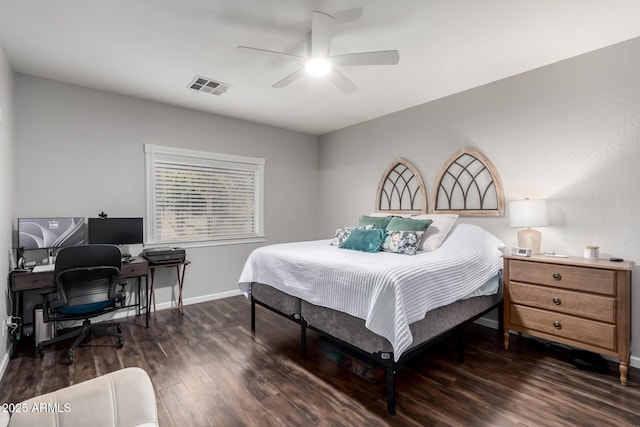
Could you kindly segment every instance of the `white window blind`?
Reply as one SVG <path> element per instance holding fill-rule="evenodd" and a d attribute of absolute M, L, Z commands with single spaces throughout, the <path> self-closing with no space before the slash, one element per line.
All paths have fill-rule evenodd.
<path fill-rule="evenodd" d="M 235 243 L 263 241 L 263 189 L 264 159 L 178 149 L 145 144 L 147 191 L 147 235 L 150 243 L 200 242 Z"/>

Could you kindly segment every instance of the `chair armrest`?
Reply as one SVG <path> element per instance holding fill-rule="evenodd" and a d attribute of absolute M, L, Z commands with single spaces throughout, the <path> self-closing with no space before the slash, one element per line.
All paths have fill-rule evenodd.
<path fill-rule="evenodd" d="M 66 299 L 64 300 L 60 299 L 59 293 L 53 292 L 45 296 L 45 302 L 43 306 L 43 310 L 49 308 L 53 310 L 54 310 L 65 305 L 66 303 Z"/>
<path fill-rule="evenodd" d="M 109 299 L 120 301 L 124 300 L 126 298 L 126 294 L 124 290 L 124 288 L 120 289 L 122 290 L 117 291 L 113 288 L 109 293 Z"/>
<path fill-rule="evenodd" d="M 56 290 L 49 290 L 51 291 L 41 292 L 43 299 L 42 305 L 43 313 L 43 319 L 45 323 L 49 321 L 49 311 L 54 310 L 59 307 L 63 306 L 65 302 L 61 301 L 59 295 Z"/>

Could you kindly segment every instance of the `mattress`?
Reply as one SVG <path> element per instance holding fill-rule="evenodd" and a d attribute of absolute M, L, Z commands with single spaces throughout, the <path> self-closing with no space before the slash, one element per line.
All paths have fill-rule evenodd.
<path fill-rule="evenodd" d="M 471 296 L 490 295 L 498 292 L 498 286 L 487 285 L 502 267 L 501 249 L 504 245 L 500 240 L 480 227 L 468 224 L 457 224 L 442 245 L 436 250 L 411 256 L 384 252 L 368 253 L 348 250 L 329 245 L 330 240 L 323 240 L 272 245 L 256 249 L 247 259 L 239 280 L 239 288 L 248 298 L 253 282 L 261 283 L 317 306 L 333 309 L 364 320 L 366 328 L 391 342 L 396 360 L 414 341 L 409 325 L 424 318 L 427 312 Z"/>

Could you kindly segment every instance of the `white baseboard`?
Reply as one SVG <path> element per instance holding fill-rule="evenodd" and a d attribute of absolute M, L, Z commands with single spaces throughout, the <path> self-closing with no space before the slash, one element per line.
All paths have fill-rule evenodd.
<path fill-rule="evenodd" d="M 12 347 L 12 345 L 10 345 L 8 351 L 3 355 L 2 360 L 0 363 L 0 380 L 2 379 L 7 368 L 10 358 L 11 351 Z"/>
<path fill-rule="evenodd" d="M 183 305 L 189 305 L 220 299 L 241 295 L 241 291 L 238 289 L 235 290 L 218 293 L 189 298 L 183 300 Z M 171 301 L 170 302 L 162 303 L 156 305 L 157 310 L 177 307 L 177 301 Z"/>
<path fill-rule="evenodd" d="M 189 305 L 220 299 L 241 295 L 241 290 L 237 290 L 229 291 L 189 298 L 183 300 L 183 305 Z M 122 309 L 111 313 L 98 320 L 99 321 L 110 319 L 119 319 L 136 315 L 136 307 L 131 307 L 127 309 Z M 156 304 L 156 310 L 168 309 L 177 307 L 177 301 L 170 301 L 168 302 L 160 303 Z M 144 315 L 144 309 L 143 311 L 141 315 Z"/>
<path fill-rule="evenodd" d="M 474 323 L 494 329 L 498 329 L 498 320 L 489 319 L 482 317 L 474 322 Z M 631 355 L 629 365 L 635 368 L 640 368 L 640 357 L 632 356 Z M 606 356 L 602 356 L 606 359 L 614 362 L 618 362 L 618 360 L 612 357 Z"/>

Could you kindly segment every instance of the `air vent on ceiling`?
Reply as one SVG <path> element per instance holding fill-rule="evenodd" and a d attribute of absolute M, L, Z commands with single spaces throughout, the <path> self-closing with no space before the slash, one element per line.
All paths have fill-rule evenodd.
<path fill-rule="evenodd" d="M 215 95 L 220 95 L 225 92 L 231 85 L 224 83 L 200 76 L 196 76 L 189 85 L 188 87 L 195 90 L 202 92 L 209 93 Z"/>

